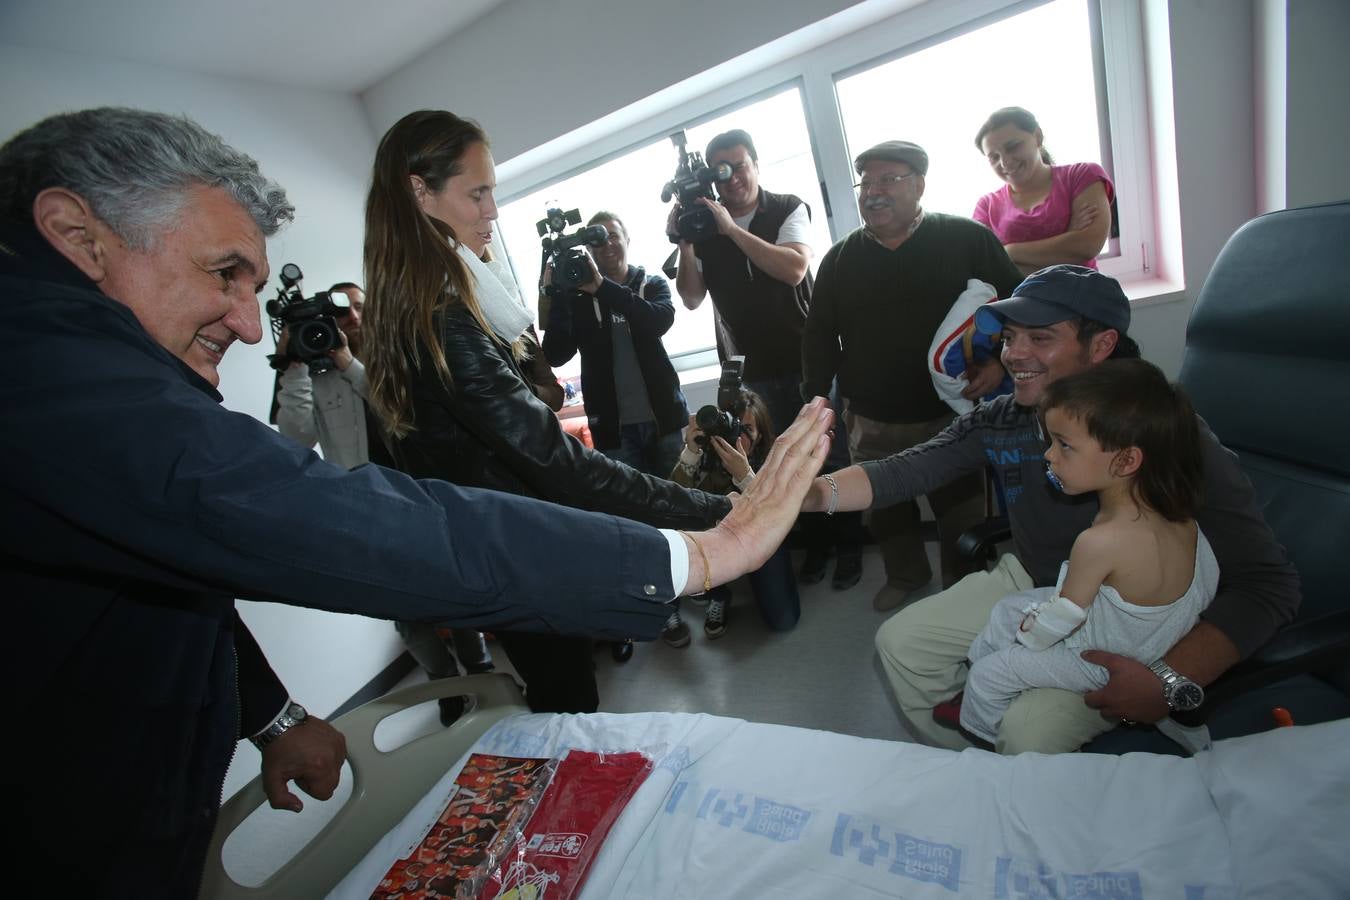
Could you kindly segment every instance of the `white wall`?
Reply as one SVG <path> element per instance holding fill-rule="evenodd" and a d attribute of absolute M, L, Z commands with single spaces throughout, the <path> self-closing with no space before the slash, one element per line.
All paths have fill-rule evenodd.
<path fill-rule="evenodd" d="M 1350 145 L 1350 105 L 1345 94 L 1350 87 L 1350 4 L 1344 0 L 1288 0 L 1287 39 L 1287 202 L 1290 207 L 1350 198 L 1350 168 L 1346 164 L 1346 150 Z"/>
<path fill-rule="evenodd" d="M 5 84 L 5 102 L 0 108 L 0 136 L 8 136 L 52 113 L 103 105 L 124 105 L 189 115 L 259 161 L 263 171 L 283 185 L 297 208 L 296 222 L 269 242 L 269 256 L 274 273 L 284 261 L 295 261 L 306 271 L 306 288 L 326 287 L 337 280 L 360 280 L 364 197 L 375 142 L 357 100 L 353 96 L 194 75 L 155 67 L 0 45 L 0 84 Z M 296 697 L 321 714 L 337 707 L 391 661 L 401 649 L 389 623 L 268 604 L 243 603 L 240 607 L 273 663 Z M 272 349 L 269 337 L 253 348 L 236 343 L 221 366 L 221 387 L 227 407 L 267 420 L 273 380 L 264 355 Z"/>
<path fill-rule="evenodd" d="M 506 159 L 752 49 L 856 4 L 856 0 L 635 0 L 626 4 L 609 0 L 510 0 L 362 95 L 375 133 L 381 134 L 404 114 L 423 107 L 449 109 L 478 121 L 492 137 L 496 159 Z"/>

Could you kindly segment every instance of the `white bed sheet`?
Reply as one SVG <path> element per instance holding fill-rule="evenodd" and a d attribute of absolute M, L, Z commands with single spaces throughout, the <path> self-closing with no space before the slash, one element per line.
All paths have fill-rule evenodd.
<path fill-rule="evenodd" d="M 1240 896 L 1341 897 L 1350 877 L 1350 721 L 1292 729 L 1225 742 L 1193 759 L 1135 754 L 1119 757 L 1080 755 L 1002 757 L 974 749 L 963 753 L 703 715 L 652 713 L 584 716 L 524 715 L 506 719 L 483 736 L 473 750 L 506 755 L 553 755 L 571 747 L 588 750 L 655 749 L 656 767 L 604 842 L 583 891 L 583 898 L 1046 897 L 1223 900 Z M 462 759 L 410 815 L 361 861 L 330 897 L 365 898 L 442 802 Z"/>

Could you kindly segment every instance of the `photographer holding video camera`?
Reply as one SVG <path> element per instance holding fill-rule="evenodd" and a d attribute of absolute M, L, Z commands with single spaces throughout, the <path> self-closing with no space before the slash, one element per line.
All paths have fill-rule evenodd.
<path fill-rule="evenodd" d="M 280 305 L 281 297 L 267 304 L 277 336 L 277 350 L 272 364 L 281 370 L 276 422 L 279 432 L 308 448 L 318 443 L 325 459 L 347 469 L 368 462 L 368 456 L 364 400 L 368 392 L 365 368 L 360 360 L 362 315 L 365 301 L 364 291 L 352 282 L 340 282 L 328 290 L 336 316 L 311 315 L 300 318 L 285 315 L 293 309 L 306 313 L 322 310 L 301 310 L 293 302 Z"/>
<path fill-rule="evenodd" d="M 777 429 L 786 428 L 801 407 L 802 337 L 812 292 L 809 206 L 796 195 L 770 193 L 759 185 L 758 154 L 750 134 L 738 128 L 715 136 L 706 147 L 706 175 L 697 181 L 715 184 L 720 203 L 703 194 L 692 202 L 710 218 L 713 229 L 690 229 L 685 190 L 671 211 L 666 231 L 678 248 L 677 288 L 687 309 L 697 309 L 711 293 L 717 324 L 717 348 L 722 361 L 737 353 L 745 356 L 745 385 L 764 399 Z M 861 578 L 861 517 L 850 513 L 827 520 L 809 514 L 801 523 L 807 551 L 800 574 L 803 584 L 814 584 L 824 578 L 832 547 L 837 555 L 832 585 L 835 590 L 847 590 Z M 848 465 L 847 441 L 839 427 L 827 471 Z M 672 138 L 682 152 L 675 184 L 684 170 L 698 167 L 686 164 L 681 135 Z M 668 200 L 670 184 L 661 196 Z"/>
<path fill-rule="evenodd" d="M 643 268 L 630 265 L 627 259 L 629 240 L 626 227 L 616 214 L 602 210 L 589 218 L 588 227 L 604 227 L 608 238 L 600 245 L 591 247 L 584 280 L 571 290 L 560 290 L 556 276 L 544 273 L 553 300 L 545 326 L 542 348 L 551 365 L 560 366 L 580 352 L 582 390 L 595 449 L 640 471 L 663 478 L 671 471 L 682 445 L 681 431 L 689 415 L 677 375 L 661 341 L 674 322 L 675 312 L 668 283 L 659 275 L 648 275 Z"/>

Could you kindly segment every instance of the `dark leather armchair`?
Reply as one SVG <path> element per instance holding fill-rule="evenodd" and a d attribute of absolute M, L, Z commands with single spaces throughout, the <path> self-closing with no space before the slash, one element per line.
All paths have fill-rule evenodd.
<path fill-rule="evenodd" d="M 1350 716 L 1350 409 L 1350 251 L 1350 201 L 1270 213 L 1248 222 L 1226 243 L 1201 291 L 1189 320 L 1180 381 L 1217 437 L 1238 456 L 1255 489 L 1260 509 L 1299 572 L 1304 597 L 1297 617 L 1251 657 L 1236 665 L 1207 689 L 1207 700 L 1199 710 L 1176 719 L 1190 725 L 1207 724 L 1214 739 L 1272 728 L 1271 708 L 1289 708 L 1296 723 L 1305 724 Z M 1180 752 L 1152 728 L 1119 728 L 1089 743 L 1085 751 L 1114 753 L 1138 750 Z M 1006 533 L 993 520 L 961 541 L 976 564 L 985 562 Z"/>

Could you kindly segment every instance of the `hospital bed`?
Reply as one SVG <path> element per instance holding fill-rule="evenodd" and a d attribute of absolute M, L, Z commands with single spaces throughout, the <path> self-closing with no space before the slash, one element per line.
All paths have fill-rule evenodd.
<path fill-rule="evenodd" d="M 489 674 L 414 686 L 354 711 L 336 721 L 347 737 L 353 784 L 350 798 L 322 832 L 265 882 L 248 888 L 231 881 L 221 865 L 221 845 L 263 798 L 256 781 L 225 804 L 203 892 L 213 898 L 366 897 L 442 802 L 469 750 L 509 756 L 551 756 L 570 748 L 603 751 L 643 748 L 656 764 L 605 840 L 580 896 L 589 898 L 1032 897 L 1162 898 L 1347 897 L 1350 886 L 1350 719 L 1221 741 L 1192 758 L 1136 754 L 1001 757 L 978 749 L 960 752 L 706 715 L 669 713 L 562 715 L 528 713 L 509 677 Z M 472 694 L 475 708 L 458 722 L 386 754 L 374 748 L 377 722 L 408 705 L 427 701 L 453 688 Z"/>

